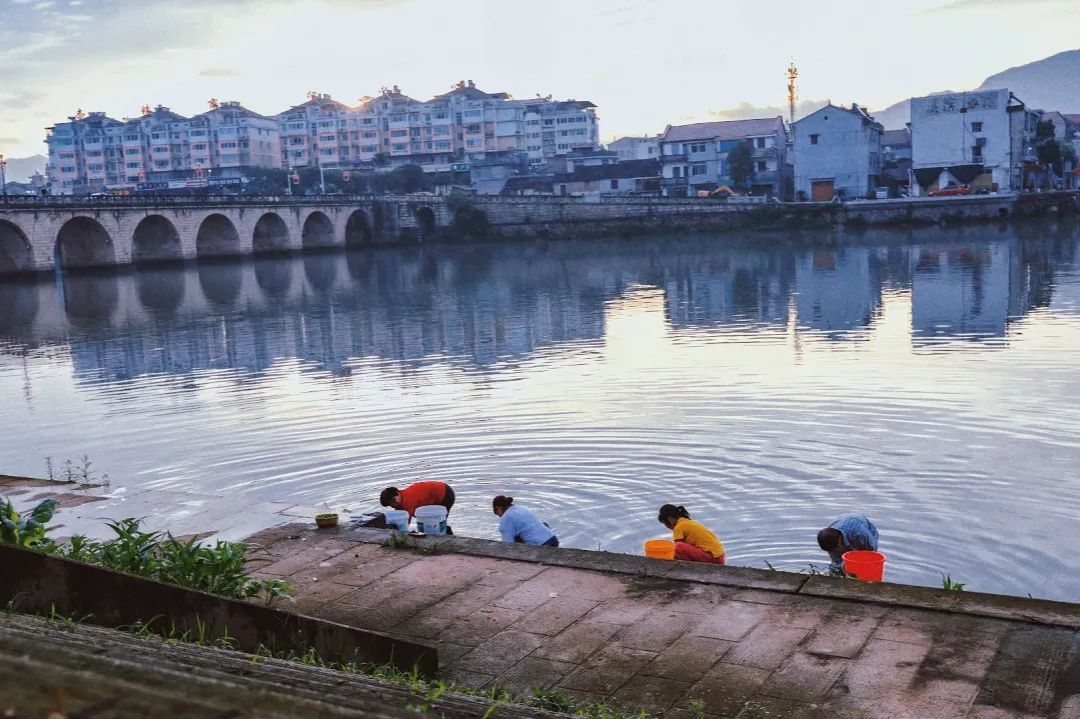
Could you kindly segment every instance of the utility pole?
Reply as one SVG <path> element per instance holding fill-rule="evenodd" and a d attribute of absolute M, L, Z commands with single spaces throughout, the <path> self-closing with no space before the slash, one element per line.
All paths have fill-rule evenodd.
<path fill-rule="evenodd" d="M 0 154 L 0 189 L 2 189 L 2 195 L 6 198 L 8 194 L 6 186 L 6 161 L 3 154 Z"/>
<path fill-rule="evenodd" d="M 796 80 L 798 76 L 798 71 L 792 59 L 787 70 L 788 82 L 789 121 L 789 125 L 795 123 L 796 93 Z"/>

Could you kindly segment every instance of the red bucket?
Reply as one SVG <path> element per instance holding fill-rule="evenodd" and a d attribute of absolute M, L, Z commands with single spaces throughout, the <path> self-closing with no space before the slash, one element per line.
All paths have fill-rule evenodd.
<path fill-rule="evenodd" d="M 844 553 L 842 557 L 843 561 L 845 574 L 853 576 L 858 580 L 870 582 L 883 582 L 886 560 L 885 555 L 877 551 L 858 550 Z"/>

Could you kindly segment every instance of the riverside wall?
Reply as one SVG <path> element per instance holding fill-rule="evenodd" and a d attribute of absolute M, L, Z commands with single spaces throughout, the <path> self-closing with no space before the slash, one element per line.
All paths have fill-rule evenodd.
<path fill-rule="evenodd" d="M 801 229 L 948 224 L 1009 220 L 1014 217 L 1077 212 L 1079 194 L 1060 192 L 827 203 L 755 203 L 696 198 L 561 197 L 545 196 L 511 197 L 417 195 L 397 198 L 336 196 L 311 198 L 247 197 L 86 198 L 16 197 L 0 199 L 0 274 L 120 266 L 146 263 L 388 245 L 598 237 L 695 232 L 797 231 Z"/>
<path fill-rule="evenodd" d="M 643 198 L 607 198 L 597 201 L 581 198 L 537 197 L 505 198 L 475 198 L 475 207 L 483 212 L 489 224 L 487 234 L 503 239 L 566 238 L 659 232 L 758 230 L 785 230 L 807 228 L 924 225 L 1000 221 L 1016 217 L 1074 213 L 1080 208 L 1077 191 L 1067 192 L 974 196 L 954 198 L 917 198 L 843 203 L 794 203 L 746 204 L 703 199 Z"/>

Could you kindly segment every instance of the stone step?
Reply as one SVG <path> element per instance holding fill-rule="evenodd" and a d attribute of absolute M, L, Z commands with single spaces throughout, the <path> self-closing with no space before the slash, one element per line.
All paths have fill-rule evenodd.
<path fill-rule="evenodd" d="M 165 716 L 184 718 L 223 716 L 247 717 L 354 716 L 359 714 L 376 719 L 411 719 L 425 706 L 435 715 L 453 719 L 485 716 L 492 703 L 482 698 L 448 694 L 433 702 L 406 689 L 365 676 L 295 662 L 258 657 L 231 650 L 188 643 L 174 643 L 80 623 L 58 621 L 22 614 L 0 614 L 0 712 L 14 708 L 16 716 L 46 716 L 49 712 L 100 717 Z M 560 716 L 524 707 L 500 706 L 492 717 Z"/>

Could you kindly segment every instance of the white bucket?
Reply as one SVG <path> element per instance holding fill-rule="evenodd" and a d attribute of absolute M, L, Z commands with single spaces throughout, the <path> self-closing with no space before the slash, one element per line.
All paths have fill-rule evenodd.
<path fill-rule="evenodd" d="M 446 534 L 448 509 L 440 505 L 428 505 L 417 508 L 414 514 L 417 526 L 417 530 L 429 534 Z"/>
<path fill-rule="evenodd" d="M 385 519 L 388 528 L 407 533 L 409 525 L 409 516 L 406 510 L 385 509 L 384 514 Z"/>

